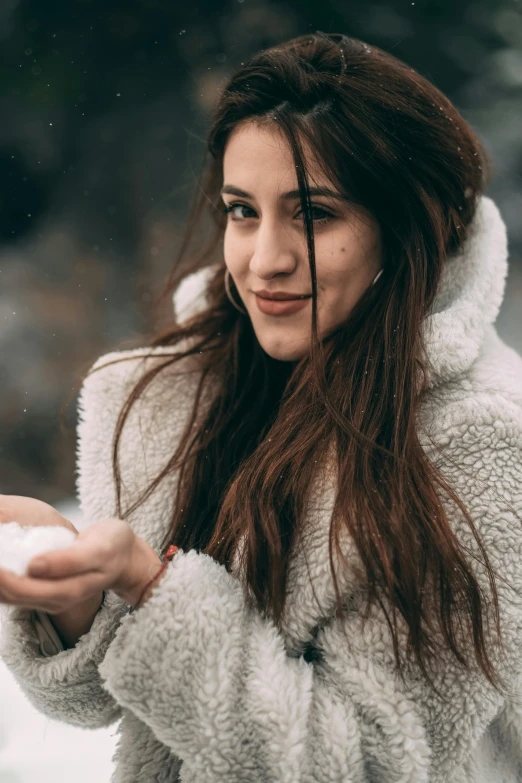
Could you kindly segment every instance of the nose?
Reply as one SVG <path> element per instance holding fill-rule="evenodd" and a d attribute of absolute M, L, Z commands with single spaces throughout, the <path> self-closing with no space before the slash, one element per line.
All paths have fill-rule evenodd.
<path fill-rule="evenodd" d="M 253 253 L 249 265 L 250 270 L 258 279 L 267 280 L 279 274 L 292 274 L 299 265 L 300 250 L 296 243 L 296 238 L 290 234 L 288 229 L 278 217 L 272 219 L 264 218 L 255 233 Z"/>

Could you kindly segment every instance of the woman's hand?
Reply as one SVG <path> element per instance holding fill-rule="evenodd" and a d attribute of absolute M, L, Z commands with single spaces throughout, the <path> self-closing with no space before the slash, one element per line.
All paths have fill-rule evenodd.
<path fill-rule="evenodd" d="M 0 602 L 24 608 L 41 610 L 51 614 L 61 614 L 106 589 L 112 589 L 123 596 L 133 595 L 142 584 L 145 576 L 144 567 L 150 552 L 159 561 L 156 554 L 143 540 L 136 536 L 127 523 L 117 518 L 112 518 L 93 523 L 81 531 L 71 546 L 41 554 L 31 560 L 27 569 L 28 576 L 19 576 L 5 569 L 0 569 Z M 35 521 L 38 501 L 28 498 L 22 500 L 33 502 L 26 504 L 26 524 L 71 524 L 49 506 L 43 512 L 39 520 L 45 518 L 47 522 Z M 38 560 L 48 563 L 48 570 L 41 575 L 36 576 L 35 567 Z M 20 503 L 13 518 L 22 523 L 20 510 L 25 507 Z M 1 496 L 0 508 L 5 508 L 2 501 L 4 497 L 11 498 L 18 496 Z"/>
<path fill-rule="evenodd" d="M 15 521 L 24 526 L 63 526 L 76 533 L 78 532 L 75 526 L 55 509 L 51 506 L 44 502 L 33 498 L 23 496 L 11 495 L 0 495 L 0 523 L 7 523 Z"/>

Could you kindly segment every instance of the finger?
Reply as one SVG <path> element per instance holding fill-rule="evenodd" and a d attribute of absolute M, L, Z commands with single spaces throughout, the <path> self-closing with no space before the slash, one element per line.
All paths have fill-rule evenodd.
<path fill-rule="evenodd" d="M 17 575 L 4 569 L 0 569 L 0 603 L 12 605 L 20 608 L 35 609 L 48 612 L 57 612 L 64 611 L 79 603 L 87 600 L 93 595 L 103 589 L 103 577 L 99 574 L 91 573 L 59 580 L 46 580 Z"/>
<path fill-rule="evenodd" d="M 0 498 L 0 524 L 6 524 L 17 520 L 13 513 L 9 508 L 8 503 L 2 502 L 1 495 Z"/>
<path fill-rule="evenodd" d="M 95 553 L 92 547 L 81 541 L 76 541 L 68 547 L 58 550 L 53 550 L 37 556 L 30 560 L 27 566 L 27 575 L 34 578 L 61 579 L 96 570 L 95 565 Z"/>
<path fill-rule="evenodd" d="M 15 521 L 19 522 L 21 525 L 23 522 L 23 512 L 22 515 L 22 522 L 19 518 L 20 504 L 16 501 L 22 499 L 21 496 L 9 495 L 0 494 L 0 523 L 9 523 Z"/>

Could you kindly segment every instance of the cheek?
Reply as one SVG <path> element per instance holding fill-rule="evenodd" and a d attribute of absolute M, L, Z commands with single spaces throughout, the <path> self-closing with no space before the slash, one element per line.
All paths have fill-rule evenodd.
<path fill-rule="evenodd" d="M 329 243 L 316 254 L 316 264 L 318 284 L 318 288 L 329 295 L 329 297 L 337 298 L 350 282 L 353 277 L 353 252 L 348 242 L 345 241 L 341 243 Z"/>
<path fill-rule="evenodd" d="M 245 238 L 241 238 L 235 230 L 226 230 L 224 236 L 223 247 L 225 258 L 225 260 L 237 263 L 248 257 L 247 252 L 248 243 Z"/>
<path fill-rule="evenodd" d="M 247 244 L 236 236 L 234 236 L 234 232 L 227 232 L 224 237 L 223 247 L 224 261 L 234 279 L 237 288 L 242 292 L 243 286 L 243 281 L 248 270 L 248 255 Z"/>
<path fill-rule="evenodd" d="M 229 264 L 229 260 L 233 257 L 233 243 L 229 232 L 225 231 L 223 242 L 223 249 L 225 261 Z"/>
<path fill-rule="evenodd" d="M 350 237 L 343 236 L 339 241 L 326 243 L 318 255 L 317 272 L 319 295 L 319 308 L 321 312 L 322 326 L 328 330 L 332 326 L 343 321 L 347 317 L 366 286 L 366 262 L 355 241 Z M 322 308 L 320 305 L 322 298 Z"/>
<path fill-rule="evenodd" d="M 375 252 L 371 238 L 364 233 L 349 226 L 337 230 L 323 240 L 317 250 L 317 270 L 318 278 L 322 278 L 325 288 L 329 288 L 335 295 L 335 289 L 343 290 L 350 286 L 357 285 L 360 278 L 365 278 L 368 267 L 371 263 Z"/>

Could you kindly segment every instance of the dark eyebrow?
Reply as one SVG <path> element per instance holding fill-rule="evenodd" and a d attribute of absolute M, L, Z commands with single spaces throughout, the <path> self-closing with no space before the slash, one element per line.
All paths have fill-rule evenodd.
<path fill-rule="evenodd" d="M 255 197 L 245 191 L 232 185 L 226 185 L 220 190 L 220 195 L 227 194 L 233 195 L 254 200 Z M 320 188 L 310 188 L 309 192 L 311 196 L 324 196 L 342 200 L 342 198 L 340 194 L 326 187 L 322 187 Z M 292 190 L 280 195 L 281 200 L 290 200 L 299 199 L 299 190 Z"/>

